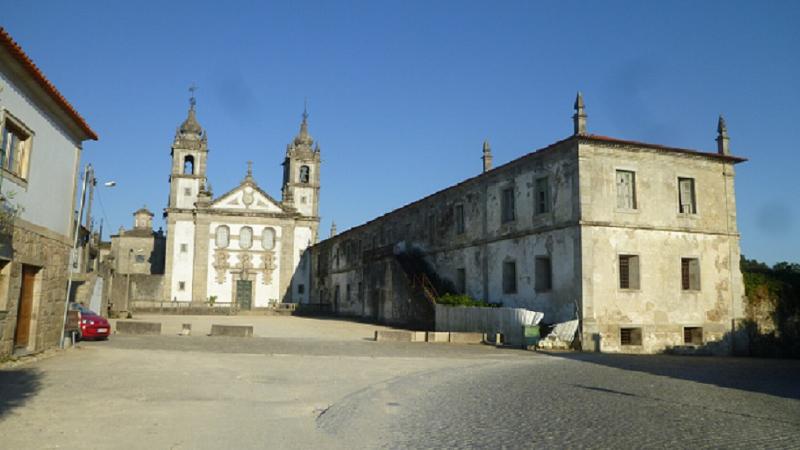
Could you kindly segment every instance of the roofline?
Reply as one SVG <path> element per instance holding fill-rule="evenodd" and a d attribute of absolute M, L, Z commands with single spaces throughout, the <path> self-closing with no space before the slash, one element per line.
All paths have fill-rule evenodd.
<path fill-rule="evenodd" d="M 17 60 L 20 64 L 44 91 L 48 95 L 52 98 L 86 135 L 91 140 L 98 140 L 98 136 L 78 112 L 46 77 L 43 73 L 23 50 L 19 44 L 13 40 L 13 39 L 4 27 L 0 26 L 0 44 L 7 49 L 13 58 Z"/>
<path fill-rule="evenodd" d="M 570 140 L 585 141 L 592 141 L 647 148 L 715 159 L 735 164 L 748 161 L 744 158 L 730 155 L 724 155 L 696 150 L 628 140 L 619 139 L 600 135 L 587 134 L 583 135 L 573 135 L 526 154 L 504 164 L 437 191 L 422 198 L 387 212 L 359 225 L 338 233 L 334 237 L 338 237 L 355 231 L 372 223 L 406 208 L 410 208 L 432 197 L 468 184 L 489 175 L 508 168 L 536 155 L 541 155 L 553 150 Z M 313 245 L 316 246 L 332 238 L 330 237 Z"/>
<path fill-rule="evenodd" d="M 360 228 L 365 227 L 378 220 L 397 212 L 414 206 L 425 201 L 430 198 L 474 182 L 484 177 L 496 175 L 500 171 L 505 170 L 527 159 L 536 155 L 538 156 L 549 152 L 563 144 L 575 138 L 575 136 L 570 136 L 566 138 L 553 143 L 547 146 L 521 156 L 504 164 L 472 177 L 466 179 L 454 185 L 449 186 L 426 196 L 422 198 L 392 210 L 361 224 L 336 234 L 335 237 L 350 233 Z M 328 238 L 313 245 L 315 246 L 320 244 L 331 238 Z"/>
<path fill-rule="evenodd" d="M 717 153 L 706 152 L 698 150 L 667 146 L 663 145 L 615 138 L 601 135 L 588 134 L 578 136 L 581 140 L 633 146 L 686 154 L 691 155 L 705 157 L 722 160 L 736 164 L 747 161 L 747 158 L 730 155 L 725 155 Z"/>

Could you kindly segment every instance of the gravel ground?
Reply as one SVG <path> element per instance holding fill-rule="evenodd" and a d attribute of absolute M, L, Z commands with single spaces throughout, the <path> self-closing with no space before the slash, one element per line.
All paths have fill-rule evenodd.
<path fill-rule="evenodd" d="M 584 448 L 743 447 L 799 448 L 800 439 L 800 361 L 664 356 L 632 356 L 566 353 L 550 355 L 485 346 L 412 343 L 378 343 L 367 340 L 376 327 L 342 321 L 287 318 L 244 317 L 277 337 L 233 338 L 164 335 L 147 337 L 113 336 L 106 342 L 87 342 L 53 357 L 0 370 L 0 448 L 121 448 L 125 449 L 312 448 L 516 448 L 551 447 Z"/>

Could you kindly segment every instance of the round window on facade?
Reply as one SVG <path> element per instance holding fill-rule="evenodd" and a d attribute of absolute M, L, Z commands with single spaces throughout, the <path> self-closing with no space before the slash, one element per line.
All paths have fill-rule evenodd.
<path fill-rule="evenodd" d="M 221 225 L 216 228 L 215 237 L 215 243 L 218 248 L 227 248 L 229 244 L 229 240 L 230 232 L 229 227 L 225 225 Z"/>
<path fill-rule="evenodd" d="M 239 244 L 240 248 L 245 249 L 249 249 L 252 247 L 252 243 L 253 235 L 252 228 L 248 227 L 242 227 L 239 234 Z"/>
<path fill-rule="evenodd" d="M 262 239 L 262 246 L 264 250 L 273 250 L 275 243 L 275 229 L 267 227 L 263 230 Z"/>

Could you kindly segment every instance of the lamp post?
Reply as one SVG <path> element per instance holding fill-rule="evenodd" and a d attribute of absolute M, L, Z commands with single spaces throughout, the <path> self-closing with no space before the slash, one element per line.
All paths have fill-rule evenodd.
<path fill-rule="evenodd" d="M 85 167 L 82 187 L 80 205 L 77 217 L 74 222 L 74 234 L 72 247 L 70 251 L 68 270 L 68 281 L 64 304 L 65 306 L 62 322 L 60 347 L 64 349 L 64 344 L 66 321 L 69 308 L 71 290 L 72 290 L 73 279 L 72 275 L 76 257 L 81 225 L 86 199 L 87 187 L 96 185 L 96 179 L 94 175 L 94 170 L 91 164 L 87 164 Z M 114 184 L 104 183 L 108 187 L 112 187 L 117 183 L 111 182 Z"/>

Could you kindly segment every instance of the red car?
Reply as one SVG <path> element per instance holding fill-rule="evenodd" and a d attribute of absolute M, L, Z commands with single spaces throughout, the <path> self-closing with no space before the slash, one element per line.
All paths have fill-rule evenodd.
<path fill-rule="evenodd" d="M 77 339 L 107 339 L 110 334 L 110 325 L 106 318 L 99 315 L 93 311 L 79 304 L 72 303 L 70 309 L 78 314 L 79 329 Z"/>

